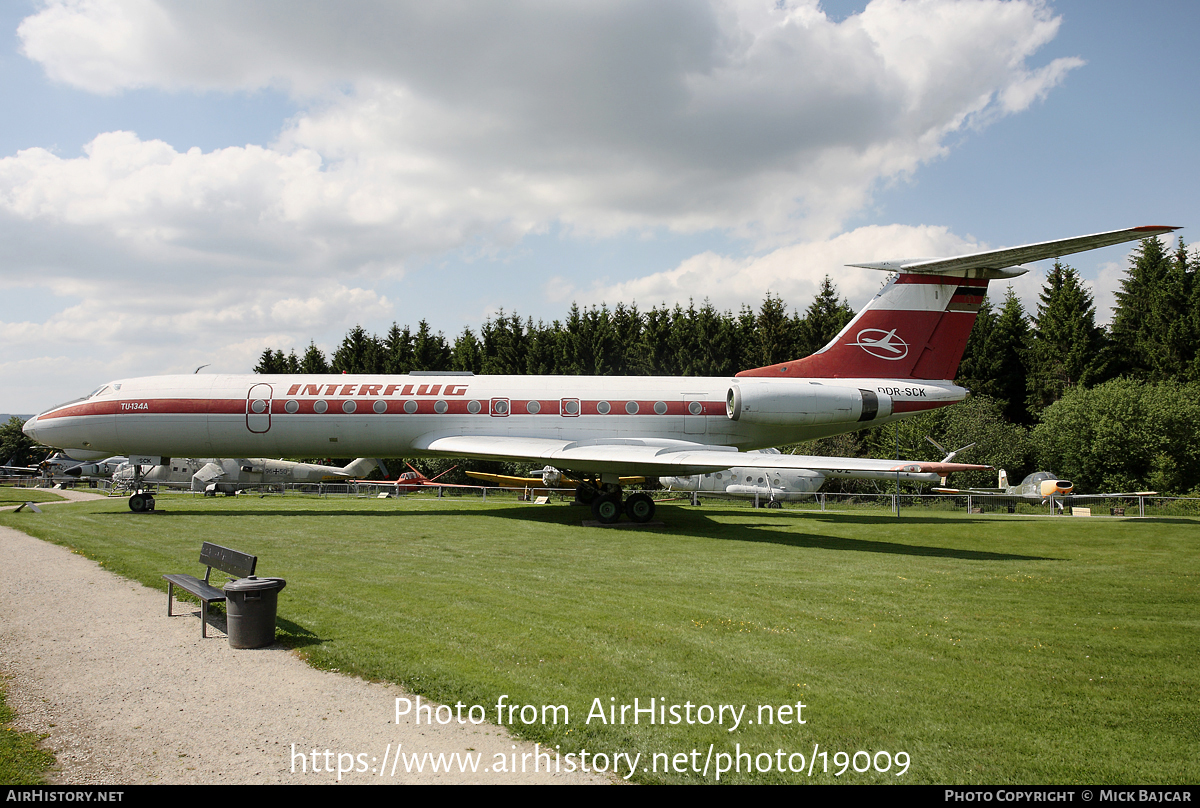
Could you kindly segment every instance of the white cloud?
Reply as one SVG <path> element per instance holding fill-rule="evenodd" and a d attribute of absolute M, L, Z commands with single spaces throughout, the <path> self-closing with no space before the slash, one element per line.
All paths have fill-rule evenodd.
<path fill-rule="evenodd" d="M 942 227 L 890 225 L 861 227 L 830 239 L 787 246 L 758 257 L 738 258 L 708 252 L 688 259 L 672 269 L 624 283 L 576 288 L 565 278 L 555 278 L 550 284 L 560 299 L 592 304 L 636 301 L 643 308 L 665 303 L 669 306 L 708 299 L 719 309 L 738 310 L 743 303 L 758 304 L 768 292 L 801 309 L 815 296 L 826 275 L 831 277 L 840 292 L 856 309 L 867 302 L 887 277 L 883 272 L 846 267 L 846 264 L 895 259 L 954 255 L 986 248 L 976 242 L 953 235 Z"/>
<path fill-rule="evenodd" d="M 485 232 L 504 243 L 556 220 L 592 234 L 662 226 L 685 232 L 717 228 L 776 244 L 835 233 L 846 216 L 862 207 L 875 183 L 940 155 L 946 135 L 970 123 L 1022 110 L 1053 87 L 1079 60 L 1058 60 L 1038 70 L 1026 62 L 1054 36 L 1059 23 L 1039 2 L 877 1 L 839 24 L 827 19 L 813 0 L 782 8 L 768 2 L 614 4 L 359 4 L 353 13 L 329 4 L 174 3 L 61 0 L 21 23 L 24 51 L 57 79 L 98 93 L 144 88 L 234 91 L 281 85 L 310 103 L 274 146 L 176 157 L 124 142 L 122 154 L 138 151 L 126 174 L 171 183 L 180 203 L 191 201 L 196 217 L 212 216 L 214 204 L 273 212 L 284 222 L 400 228 L 386 248 L 410 254 Z M 72 163 L 67 172 L 121 178 L 98 141 L 87 166 Z M 137 210 L 140 197 L 124 198 L 119 183 L 111 207 Z M 29 155 L 21 163 L 44 179 L 45 155 Z M 62 195 L 83 190 L 59 173 Z"/>

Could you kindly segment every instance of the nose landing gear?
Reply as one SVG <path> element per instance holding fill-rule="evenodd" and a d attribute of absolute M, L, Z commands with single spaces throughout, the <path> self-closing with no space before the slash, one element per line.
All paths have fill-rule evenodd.
<path fill-rule="evenodd" d="M 151 512 L 155 510 L 155 499 L 150 493 L 139 492 L 132 495 L 129 499 L 129 507 L 134 513 Z"/>
<path fill-rule="evenodd" d="M 128 501 L 130 510 L 136 513 L 143 513 L 155 511 L 155 499 L 150 493 L 141 491 L 141 464 L 135 464 L 133 468 L 133 492 Z"/>

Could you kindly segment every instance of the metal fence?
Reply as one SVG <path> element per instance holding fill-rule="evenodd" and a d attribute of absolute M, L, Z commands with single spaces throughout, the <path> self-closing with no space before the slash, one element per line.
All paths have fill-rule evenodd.
<path fill-rule="evenodd" d="M 1200 516 L 1200 498 L 1147 496 L 1127 496 L 1121 497 L 1077 495 L 1066 497 L 1039 498 L 987 495 L 897 494 L 857 494 L 817 493 L 800 500 L 771 504 L 765 495 L 753 500 L 736 501 L 704 495 L 679 495 L 682 501 L 697 504 L 706 502 L 721 503 L 726 506 L 739 502 L 744 507 L 778 507 L 791 510 L 836 512 L 888 512 L 899 515 L 927 512 L 955 512 L 980 515 L 1011 515 L 1145 517 Z"/>
<path fill-rule="evenodd" d="M 1144 517 L 1200 516 L 1200 498 L 1192 497 L 1074 495 L 1044 499 L 990 495 L 892 494 L 863 494 L 815 493 L 796 500 L 772 503 L 765 494 L 755 499 L 721 497 L 703 493 L 655 491 L 651 494 L 660 502 L 677 502 L 687 505 L 744 508 L 767 507 L 804 511 L 893 513 L 900 516 L 925 512 L 955 512 L 980 515 L 1010 515 Z M 554 502 L 574 499 L 574 489 L 525 488 L 518 489 L 483 486 L 417 486 L 378 482 L 265 484 L 242 489 L 242 495 L 267 496 L 307 496 L 323 498 L 433 498 L 487 501 L 534 501 L 543 496 Z M 125 497 L 129 492 L 106 479 L 95 483 L 72 481 L 61 485 Z M 0 480 L 3 484 L 29 488 L 44 487 L 38 479 L 16 477 Z M 178 494 L 203 497 L 203 492 L 173 489 Z M 173 490 L 148 484 L 147 490 L 162 493 Z"/>

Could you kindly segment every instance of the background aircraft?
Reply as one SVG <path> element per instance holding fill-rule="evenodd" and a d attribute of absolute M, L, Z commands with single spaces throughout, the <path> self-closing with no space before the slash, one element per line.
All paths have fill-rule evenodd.
<path fill-rule="evenodd" d="M 83 462 L 62 471 L 64 476 L 82 479 L 102 479 L 111 478 L 117 472 L 128 465 L 128 458 L 124 456 L 114 456 L 102 460 L 90 462 Z"/>
<path fill-rule="evenodd" d="M 1111 498 L 1157 496 L 1157 491 L 1145 491 L 1087 494 L 1074 494 L 1074 483 L 1056 477 L 1053 473 L 1046 471 L 1035 472 L 1027 476 L 1017 485 L 1009 485 L 1006 471 L 1001 469 L 998 474 L 998 488 L 973 488 L 959 489 L 939 487 L 931 490 L 939 493 L 981 496 L 995 496 L 1016 497 L 1039 500 L 1044 504 L 1052 497 L 1057 501 L 1072 496 Z"/>
<path fill-rule="evenodd" d="M 358 480 L 354 482 L 367 483 L 381 489 L 391 487 L 396 495 L 403 493 L 409 493 L 426 488 L 477 488 L 473 486 L 437 481 L 442 477 L 454 470 L 458 466 L 453 466 L 445 470 L 433 478 L 429 478 L 410 464 L 405 462 L 410 471 L 401 473 L 396 480 Z"/>
<path fill-rule="evenodd" d="M 890 461 L 894 468 L 890 470 L 853 470 L 777 469 L 754 466 L 740 467 L 699 475 L 660 478 L 660 485 L 672 491 L 694 492 L 739 499 L 753 499 L 770 507 L 782 507 L 782 502 L 801 500 L 816 494 L 827 478 L 882 480 L 889 482 L 897 480 L 931 482 L 939 480 L 944 484 L 947 474 L 954 470 L 986 469 L 986 466 L 949 463 L 956 455 L 974 445 L 972 444 L 948 453 L 939 464 L 921 463 L 919 472 L 915 472 L 910 461 Z M 746 454 L 780 455 L 779 449 L 764 449 Z M 930 439 L 935 446 L 942 447 Z"/>
<path fill-rule="evenodd" d="M 33 466 L 9 465 L 0 466 L 0 473 L 7 475 L 41 475 L 44 479 L 49 480 L 65 476 L 79 476 L 67 474 L 69 470 L 79 465 L 81 461 L 70 456 L 64 452 L 51 450 L 45 459 Z"/>
<path fill-rule="evenodd" d="M 25 476 L 34 475 L 40 473 L 40 469 L 35 466 L 24 466 L 14 463 L 16 457 L 8 459 L 10 464 L 0 465 L 0 474 L 7 476 Z"/>
<path fill-rule="evenodd" d="M 941 487 L 932 489 L 935 493 L 1005 496 L 1040 500 L 1045 501 L 1051 496 L 1060 497 L 1071 494 L 1074 487 L 1070 481 L 1060 479 L 1050 472 L 1044 471 L 1036 472 L 1026 476 L 1018 485 L 1009 485 L 1006 471 L 1002 469 L 998 471 L 998 484 L 996 488 L 969 488 L 961 489 Z"/>
<path fill-rule="evenodd" d="M 268 484 L 299 483 L 313 483 L 351 480 L 365 475 L 382 464 L 377 460 L 369 458 L 359 458 L 344 467 L 340 467 L 261 458 L 191 458 L 179 457 L 148 468 L 141 466 L 140 482 L 202 491 L 207 494 L 232 493 L 245 488 Z M 129 485 L 135 485 L 135 467 L 131 464 L 127 464 L 113 475 L 114 482 Z M 143 510 L 153 510 L 153 498 L 143 494 Z"/>

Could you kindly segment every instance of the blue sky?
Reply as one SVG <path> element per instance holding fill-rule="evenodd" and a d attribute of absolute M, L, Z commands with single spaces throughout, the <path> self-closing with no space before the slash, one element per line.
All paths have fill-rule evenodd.
<path fill-rule="evenodd" d="M 373 331 L 424 319 L 450 336 L 502 309 L 545 320 L 562 317 L 570 303 L 636 302 L 642 307 L 708 297 L 721 308 L 757 307 L 768 289 L 801 308 L 827 272 L 856 306 L 864 302 L 881 278 L 842 264 L 1012 245 L 1143 224 L 1182 225 L 1185 240 L 1197 218 L 1197 8 L 1194 3 L 801 2 L 566 6 L 534 3 L 403 6 L 363 1 L 352 16 L 326 4 L 208 4 L 95 2 L 9 3 L 0 8 L 0 102 L 7 112 L 0 136 L 0 236 L 7 256 L 0 273 L 0 412 L 34 412 L 118 377 L 189 371 L 247 372 L 265 347 L 333 346 L 356 322 Z M 1103 321 L 1129 251 L 1118 247 L 1068 258 L 1094 286 Z M 1033 273 L 1014 285 L 1030 307 L 1035 304 L 1039 278 Z"/>

